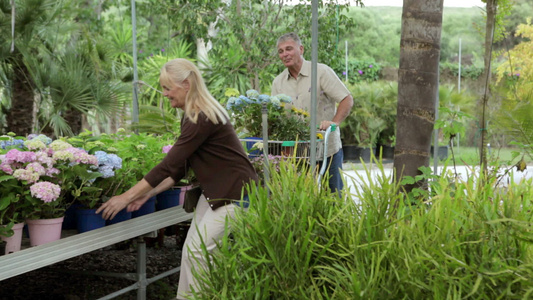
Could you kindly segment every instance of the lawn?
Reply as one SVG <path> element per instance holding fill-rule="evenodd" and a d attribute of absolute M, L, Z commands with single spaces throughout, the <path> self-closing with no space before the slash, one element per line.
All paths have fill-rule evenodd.
<path fill-rule="evenodd" d="M 479 148 L 475 147 L 453 147 L 453 156 L 457 165 L 479 165 L 480 161 L 480 153 Z M 489 148 L 488 153 L 487 160 L 490 162 L 488 163 L 497 161 L 501 164 L 503 163 L 507 164 L 512 158 L 512 151 L 518 151 L 517 149 L 509 148 Z M 452 152 L 449 148 L 448 155 L 449 164 L 453 163 L 451 160 L 452 156 Z M 512 162 L 513 164 L 517 162 L 520 158 L 515 158 Z M 433 163 L 431 161 L 431 166 Z"/>
<path fill-rule="evenodd" d="M 475 147 L 461 147 L 453 147 L 453 155 L 456 165 L 466 165 L 470 166 L 479 165 L 480 158 L 479 153 L 479 148 Z M 489 164 L 497 161 L 499 165 L 507 165 L 516 164 L 520 158 L 514 158 L 510 164 L 509 162 L 512 158 L 512 152 L 519 150 L 512 148 L 490 148 L 488 152 L 488 157 L 487 157 Z M 360 162 L 344 162 L 344 170 L 362 170 L 364 168 Z M 453 165 L 451 149 L 448 149 L 448 159 L 440 161 L 440 166 L 446 163 L 450 166 Z M 433 158 L 431 158 L 429 166 L 433 168 Z M 388 163 L 392 163 L 392 160 L 387 160 Z"/>

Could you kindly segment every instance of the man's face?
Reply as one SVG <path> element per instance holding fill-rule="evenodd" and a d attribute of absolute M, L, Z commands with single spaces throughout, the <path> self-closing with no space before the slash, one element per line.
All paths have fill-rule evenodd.
<path fill-rule="evenodd" d="M 302 57 L 304 50 L 303 46 L 298 44 L 294 41 L 289 39 L 278 44 L 278 53 L 279 57 L 283 63 L 287 68 L 296 67 L 301 65 L 303 61 Z"/>

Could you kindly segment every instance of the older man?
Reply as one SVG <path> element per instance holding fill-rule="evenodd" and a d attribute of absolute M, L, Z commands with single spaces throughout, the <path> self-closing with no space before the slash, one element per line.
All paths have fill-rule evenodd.
<path fill-rule="evenodd" d="M 273 80 L 271 91 L 271 95 L 282 94 L 289 95 L 293 100 L 293 106 L 310 112 L 311 110 L 311 90 L 311 63 L 303 58 L 304 48 L 299 37 L 296 33 L 289 33 L 280 37 L 277 42 L 277 49 L 279 57 L 286 69 Z M 353 98 L 349 91 L 332 69 L 324 64 L 317 64 L 317 118 L 320 130 L 325 130 L 332 124 L 339 125 L 348 116 L 353 105 Z M 330 136 L 326 163 L 328 167 L 330 191 L 339 192 L 343 189 L 343 183 L 340 171 L 342 169 L 343 155 L 340 137 L 340 130 L 336 130 Z"/>

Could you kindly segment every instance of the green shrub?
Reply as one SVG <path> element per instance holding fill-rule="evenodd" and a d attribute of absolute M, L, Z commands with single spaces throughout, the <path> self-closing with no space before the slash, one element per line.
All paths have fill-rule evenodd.
<path fill-rule="evenodd" d="M 345 190 L 346 199 L 341 199 L 320 189 L 313 175 L 282 161 L 279 173 L 272 173 L 268 191 L 263 187 L 252 188 L 249 211 L 239 213 L 231 225 L 232 238 L 225 237 L 220 245 L 220 250 L 212 256 L 208 272 L 199 277 L 202 281 L 197 299 L 446 299 L 453 298 L 496 299 L 526 299 L 533 289 L 533 271 L 531 259 L 532 194 L 531 181 L 501 187 L 497 177 L 485 178 L 470 175 L 466 181 L 456 179 L 448 173 L 432 179 L 430 199 L 410 205 L 404 205 L 404 197 L 392 179 L 382 170 L 376 180 L 370 180 L 370 171 L 353 179 L 354 193 Z"/>
<path fill-rule="evenodd" d="M 374 61 L 373 60 L 363 61 L 352 59 L 348 61 L 348 83 L 353 84 L 360 82 L 371 82 L 379 80 L 381 76 L 381 72 L 382 68 L 381 64 Z M 334 68 L 339 77 L 343 80 L 345 80 L 346 74 L 346 66 L 344 62 L 338 65 Z"/>

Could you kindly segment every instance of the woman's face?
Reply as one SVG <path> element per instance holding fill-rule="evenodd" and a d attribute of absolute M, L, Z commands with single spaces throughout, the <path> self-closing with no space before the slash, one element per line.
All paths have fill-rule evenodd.
<path fill-rule="evenodd" d="M 189 84 L 186 79 L 181 85 L 175 84 L 171 86 L 162 85 L 163 91 L 163 96 L 168 98 L 172 107 L 177 108 L 184 109 L 185 105 L 185 101 L 187 94 L 189 90 Z"/>

